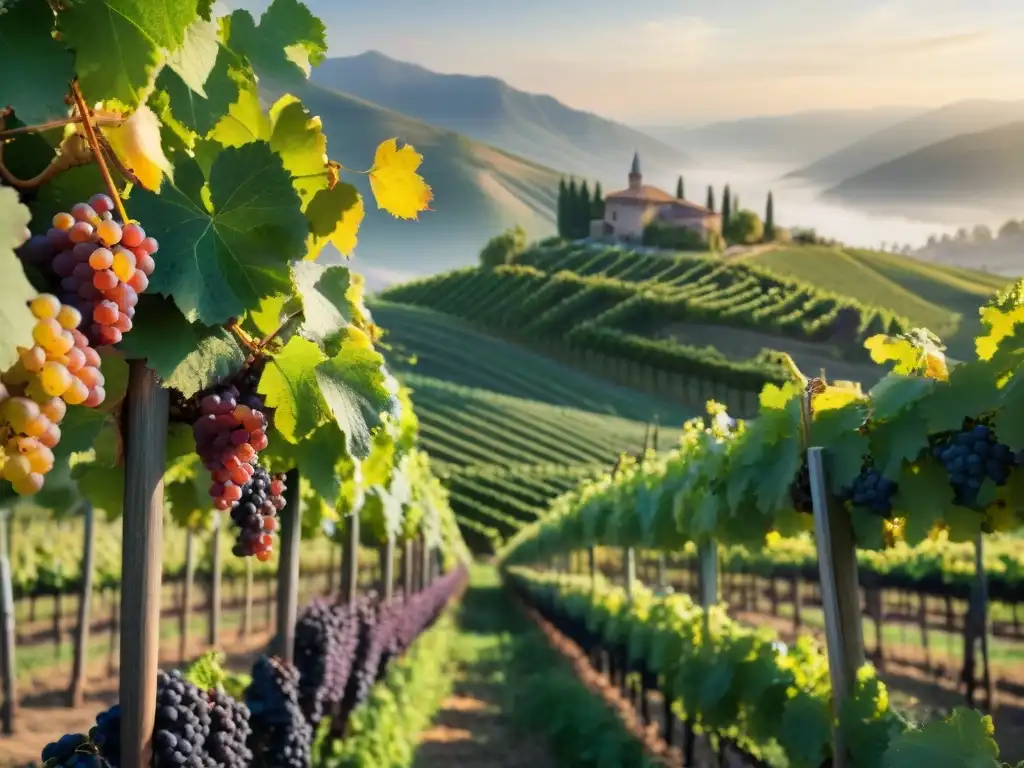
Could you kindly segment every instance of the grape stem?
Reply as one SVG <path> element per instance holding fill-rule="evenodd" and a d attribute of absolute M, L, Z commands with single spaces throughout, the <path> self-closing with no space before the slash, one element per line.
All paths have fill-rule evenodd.
<path fill-rule="evenodd" d="M 225 328 L 234 334 L 240 341 L 244 345 L 252 352 L 257 354 L 260 352 L 260 348 L 252 338 L 238 323 L 237 318 L 232 318 L 225 324 Z"/>
<path fill-rule="evenodd" d="M 275 329 L 260 341 L 257 348 L 257 354 L 260 354 L 265 348 L 285 327 L 291 321 L 303 313 L 303 310 L 297 310 L 284 318 Z"/>
<path fill-rule="evenodd" d="M 89 144 L 110 196 L 114 203 L 122 222 L 126 225 L 130 220 L 108 167 L 94 127 L 92 123 L 92 115 L 85 101 L 77 80 L 71 80 L 71 92 L 82 121 Z"/>
<path fill-rule="evenodd" d="M 83 122 L 83 118 L 79 114 L 71 117 L 59 119 L 34 125 L 23 126 L 10 129 L 0 130 L 0 140 L 21 134 L 41 132 L 64 126 Z M 104 117 L 94 116 L 95 123 L 99 125 L 118 125 L 124 122 L 124 118 L 116 117 Z M 11 110 L 7 110 L 8 115 Z"/>
<path fill-rule="evenodd" d="M 0 178 L 13 187 L 19 189 L 33 189 L 39 187 L 60 173 L 71 168 L 88 164 L 92 159 L 90 155 L 79 152 L 75 149 L 64 150 L 69 139 L 65 139 L 61 152 L 51 159 L 49 165 L 34 177 L 27 179 L 22 179 L 14 175 L 6 166 L 3 161 L 4 141 L 0 141 Z M 2 130 L 6 119 L 11 113 L 11 109 L 0 110 L 0 130 Z"/>

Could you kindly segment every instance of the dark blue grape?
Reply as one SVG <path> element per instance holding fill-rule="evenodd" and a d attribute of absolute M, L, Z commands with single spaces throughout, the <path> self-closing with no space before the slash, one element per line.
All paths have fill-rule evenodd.
<path fill-rule="evenodd" d="M 1003 485 L 1007 481 L 1010 471 L 1017 463 L 1015 455 L 1006 445 L 999 443 L 993 430 L 986 424 L 976 424 L 970 426 L 966 425 L 960 432 L 950 436 L 933 448 L 933 453 L 943 464 L 948 473 L 956 503 L 966 506 L 976 505 L 979 490 L 987 478 L 997 485 Z"/>

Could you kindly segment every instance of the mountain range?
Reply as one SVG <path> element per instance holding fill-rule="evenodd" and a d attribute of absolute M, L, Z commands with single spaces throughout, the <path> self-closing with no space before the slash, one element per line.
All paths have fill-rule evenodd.
<path fill-rule="evenodd" d="M 593 179 L 620 182 L 635 150 L 639 152 L 647 169 L 664 169 L 675 174 L 687 161 L 685 153 L 626 125 L 567 106 L 550 96 L 523 92 L 496 78 L 435 72 L 418 65 L 396 60 L 373 50 L 354 56 L 325 59 L 310 76 L 315 84 L 378 104 L 443 129 L 456 132 L 476 141 L 496 146 L 537 163 Z"/>

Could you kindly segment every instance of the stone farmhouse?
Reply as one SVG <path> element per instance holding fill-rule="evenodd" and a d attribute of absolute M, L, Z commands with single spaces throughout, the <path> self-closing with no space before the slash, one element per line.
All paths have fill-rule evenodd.
<path fill-rule="evenodd" d="M 628 178 L 628 188 L 606 194 L 603 219 L 591 220 L 590 237 L 606 239 L 610 238 L 633 242 L 641 241 L 645 227 L 654 222 L 664 226 L 686 228 L 698 233 L 707 241 L 710 232 L 721 233 L 721 216 L 704 207 L 686 200 L 678 199 L 659 188 L 643 184 L 639 155 L 635 152 Z"/>

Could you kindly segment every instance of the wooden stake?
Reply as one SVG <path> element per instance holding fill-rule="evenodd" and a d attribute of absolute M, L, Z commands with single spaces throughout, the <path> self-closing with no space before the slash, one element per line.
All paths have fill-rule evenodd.
<path fill-rule="evenodd" d="M 822 447 L 811 447 L 807 452 L 820 576 L 820 583 L 832 692 L 833 709 L 837 718 L 842 704 L 855 690 L 857 670 L 865 663 L 854 534 L 849 516 L 841 508 L 834 514 L 830 514 Z M 833 768 L 845 768 L 848 761 L 840 730 L 835 730 L 833 751 Z"/>
<path fill-rule="evenodd" d="M 189 643 L 189 634 L 191 623 L 191 611 L 193 599 L 194 577 L 194 532 L 188 528 L 186 535 L 185 568 L 181 610 L 179 618 L 179 663 L 183 666 L 188 661 Z"/>
<path fill-rule="evenodd" d="M 596 547 L 592 545 L 588 547 L 588 565 L 591 584 L 591 590 L 592 594 L 596 592 L 597 582 Z"/>
<path fill-rule="evenodd" d="M 425 539 L 421 543 L 421 589 L 425 589 L 431 584 L 431 574 L 430 565 L 431 549 L 428 545 Z"/>
<path fill-rule="evenodd" d="M 359 587 L 359 555 L 360 533 L 360 521 L 358 511 L 351 514 L 348 518 L 346 551 L 343 556 L 344 565 L 343 576 L 343 597 L 347 605 L 354 605 L 358 597 Z"/>
<path fill-rule="evenodd" d="M 221 517 L 220 513 L 214 513 L 213 523 L 214 527 L 211 538 L 212 556 L 212 565 L 208 631 L 208 645 L 215 648 L 219 646 L 222 600 L 222 568 L 221 545 Z"/>
<path fill-rule="evenodd" d="M 73 659 L 73 669 L 70 689 L 69 706 L 73 708 L 81 707 L 84 701 L 86 674 L 85 669 L 88 651 L 94 574 L 94 508 L 88 501 L 83 505 L 84 517 L 84 530 L 83 555 L 81 568 L 82 574 Z"/>
<path fill-rule="evenodd" d="M 657 556 L 657 586 L 660 591 L 665 591 L 667 587 L 667 567 L 666 554 L 663 552 L 659 552 Z"/>
<path fill-rule="evenodd" d="M 387 542 L 383 548 L 381 556 L 383 560 L 383 588 L 382 593 L 385 600 L 388 601 L 393 600 L 395 552 L 395 540 L 393 536 L 389 536 Z"/>
<path fill-rule="evenodd" d="M 3 684 L 2 728 L 6 735 L 13 734 L 16 704 L 15 649 L 15 618 L 12 579 L 12 570 L 9 556 L 8 541 L 10 518 L 10 510 L 0 508 L 0 619 L 3 623 L 0 627 L 0 674 Z"/>
<path fill-rule="evenodd" d="M 404 550 L 402 562 L 403 574 L 403 597 L 406 602 L 411 598 L 414 587 L 414 566 L 415 558 L 414 547 L 415 543 L 413 539 L 409 538 L 404 543 Z"/>
<path fill-rule="evenodd" d="M 699 604 L 706 609 L 715 605 L 720 601 L 719 586 L 718 548 L 717 541 L 708 540 L 698 545 L 698 561 L 699 569 L 698 578 Z"/>
<path fill-rule="evenodd" d="M 298 469 L 291 469 L 286 475 L 285 507 L 281 511 L 281 548 L 278 568 L 277 617 L 277 655 L 287 664 L 294 663 L 295 624 L 297 619 L 299 593 L 299 557 L 301 541 L 301 515 L 300 478 Z"/>
<path fill-rule="evenodd" d="M 140 361 L 131 361 L 126 405 L 127 411 L 125 439 L 125 490 L 123 510 L 121 623 L 126 637 L 120 648 L 121 768 L 144 768 L 150 764 L 151 746 L 155 717 L 162 565 L 162 543 L 164 496 L 163 489 L 169 404 L 168 391 L 160 386 L 155 374 Z"/>
<path fill-rule="evenodd" d="M 632 597 L 634 589 L 634 583 L 636 580 L 636 565 L 635 550 L 631 547 L 627 547 L 624 552 L 624 582 L 627 595 Z"/>
<path fill-rule="evenodd" d="M 252 558 L 245 558 L 245 575 L 243 599 L 243 615 L 240 633 L 242 638 L 247 639 L 251 636 L 252 628 L 252 619 L 253 597 L 254 575 L 253 562 Z"/>

